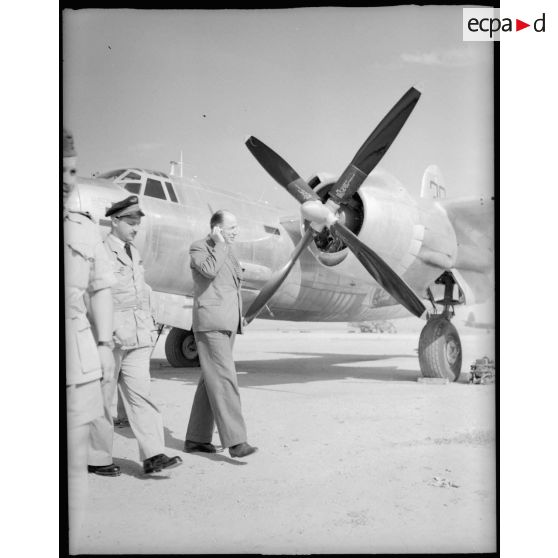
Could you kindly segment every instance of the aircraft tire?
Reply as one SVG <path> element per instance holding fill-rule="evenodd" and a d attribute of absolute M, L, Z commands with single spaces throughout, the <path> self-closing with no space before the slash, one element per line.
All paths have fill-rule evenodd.
<path fill-rule="evenodd" d="M 193 332 L 189 330 L 185 330 L 178 328 L 172 328 L 168 334 L 165 343 L 165 355 L 170 365 L 177 368 L 186 367 L 199 367 L 200 365 L 196 344 Z"/>
<path fill-rule="evenodd" d="M 420 336 L 418 353 L 421 372 L 424 377 L 437 378 L 446 378 L 451 381 L 455 381 L 459 378 L 462 362 L 462 349 L 460 339 L 457 330 L 449 320 L 442 316 L 436 316 L 429 319 L 422 331 Z"/>

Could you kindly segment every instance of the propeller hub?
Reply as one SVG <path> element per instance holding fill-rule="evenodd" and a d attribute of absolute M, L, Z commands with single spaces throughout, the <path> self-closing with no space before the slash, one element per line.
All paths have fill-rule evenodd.
<path fill-rule="evenodd" d="M 303 203 L 301 206 L 301 212 L 302 216 L 305 220 L 310 221 L 314 230 L 321 231 L 326 226 L 330 226 L 338 220 L 338 217 L 332 212 L 330 208 L 325 205 L 321 202 L 316 200 L 312 200 Z"/>

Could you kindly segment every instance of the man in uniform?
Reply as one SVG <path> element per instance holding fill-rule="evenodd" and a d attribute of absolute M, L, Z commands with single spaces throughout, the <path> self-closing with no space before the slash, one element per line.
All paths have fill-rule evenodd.
<path fill-rule="evenodd" d="M 66 206 L 76 182 L 76 154 L 71 133 L 64 129 L 63 134 L 63 194 L 65 309 L 66 387 L 67 419 L 69 529 L 70 553 L 76 553 L 87 500 L 87 451 L 91 422 L 104 413 L 100 378 L 107 380 L 114 375 L 114 360 L 112 350 L 112 317 L 113 310 L 111 288 L 115 281 L 111 262 L 103 245 L 99 229 L 88 214 L 70 210 Z M 92 323 L 87 317 L 86 296 Z M 96 342 L 91 328 L 93 324 L 97 338 Z"/>
<path fill-rule="evenodd" d="M 211 233 L 205 238 L 194 242 L 190 248 L 191 266 L 194 283 L 193 326 L 202 372 L 194 398 L 185 441 L 185 451 L 213 453 L 217 450 L 211 442 L 214 428 L 216 423 L 223 448 L 228 447 L 231 457 L 244 457 L 258 450 L 247 443 L 246 427 L 241 410 L 241 404 L 236 371 L 232 351 L 236 334 L 242 332 L 242 304 L 240 290 L 242 271 L 239 263 L 232 251 L 232 246 L 238 233 L 236 217 L 228 211 L 219 210 L 210 218 Z"/>
<path fill-rule="evenodd" d="M 150 358 L 156 335 L 155 325 L 151 312 L 150 298 L 151 289 L 145 282 L 141 257 L 133 242 L 144 214 L 140 209 L 138 197 L 134 195 L 112 205 L 104 214 L 112 220 L 111 233 L 105 238 L 105 246 L 113 264 L 117 282 L 112 288 L 114 308 L 115 375 L 103 388 L 104 404 L 104 415 L 93 422 L 91 430 L 89 456 L 89 472 L 104 476 L 118 476 L 121 469 L 113 463 L 112 454 L 114 428 L 111 408 L 117 386 L 123 401 L 127 417 L 138 444 L 144 472 L 149 474 L 180 465 L 183 461 L 179 456 L 169 457 L 164 454 L 164 436 L 162 415 L 150 397 Z"/>
<path fill-rule="evenodd" d="M 114 422 L 115 427 L 120 428 L 130 427 L 129 421 L 127 417 L 126 412 L 122 398 L 118 389 L 117 391 L 117 416 Z"/>

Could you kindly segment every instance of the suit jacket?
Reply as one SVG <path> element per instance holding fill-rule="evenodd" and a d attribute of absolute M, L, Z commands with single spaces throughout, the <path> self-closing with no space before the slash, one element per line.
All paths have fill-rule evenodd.
<path fill-rule="evenodd" d="M 114 342 L 124 347 L 122 340 L 130 338 L 135 338 L 134 345 L 125 345 L 126 349 L 151 346 L 156 338 L 156 328 L 151 311 L 151 288 L 146 283 L 144 277 L 144 270 L 140 254 L 134 245 L 130 244 L 133 261 L 129 258 L 122 243 L 114 235 L 108 234 L 104 242 L 107 251 L 111 257 L 117 282 L 112 288 L 114 311 Z"/>
<path fill-rule="evenodd" d="M 221 330 L 242 333 L 242 308 L 241 289 L 242 271 L 239 263 L 232 251 L 231 246 L 224 243 L 216 243 L 208 236 L 195 242 L 190 247 L 191 268 L 194 284 L 193 319 L 193 331 L 208 331 Z"/>

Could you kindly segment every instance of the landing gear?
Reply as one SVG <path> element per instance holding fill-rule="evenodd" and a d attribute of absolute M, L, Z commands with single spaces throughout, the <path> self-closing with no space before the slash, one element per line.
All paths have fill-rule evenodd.
<path fill-rule="evenodd" d="M 456 329 L 445 315 L 432 315 L 420 334 L 418 354 L 421 372 L 424 377 L 439 378 L 446 378 L 451 381 L 457 380 L 461 371 L 462 359 L 462 351 L 459 336 Z"/>
<path fill-rule="evenodd" d="M 176 367 L 198 367 L 200 366 L 195 338 L 193 332 L 189 330 L 185 330 L 177 328 L 172 328 L 167 337 L 165 344 L 165 354 L 167 359 L 171 366 Z"/>
<path fill-rule="evenodd" d="M 462 302 L 463 293 L 459 290 L 459 300 L 453 300 L 453 292 L 456 281 L 452 274 L 447 271 L 434 282 L 444 285 L 444 298 L 435 302 L 430 290 L 429 294 L 435 310 L 434 302 L 443 304 L 444 308 L 441 314 L 436 313 L 429 315 L 427 323 L 420 335 L 418 352 L 421 372 L 424 377 L 437 378 L 446 378 L 451 381 L 455 381 L 459 378 L 462 362 L 462 349 L 460 340 L 457 330 L 450 321 L 454 314 L 454 305 Z"/>

